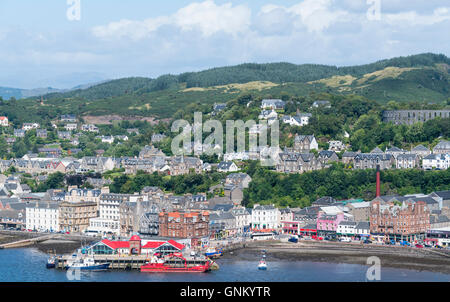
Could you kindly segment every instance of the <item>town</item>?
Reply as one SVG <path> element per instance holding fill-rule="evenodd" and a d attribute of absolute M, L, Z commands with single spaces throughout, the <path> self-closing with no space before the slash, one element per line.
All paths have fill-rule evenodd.
<path fill-rule="evenodd" d="M 288 240 L 294 242 L 303 240 L 354 242 L 369 244 L 400 245 L 416 248 L 431 248 L 448 249 L 450 241 L 450 191 L 419 192 L 403 195 L 382 195 L 380 173 L 387 170 L 407 169 L 420 171 L 447 170 L 450 164 L 450 142 L 442 139 L 431 149 L 419 144 L 407 150 L 392 146 L 383 151 L 377 147 L 369 153 L 351 151 L 350 146 L 342 141 L 329 141 L 327 151 L 320 147 L 314 135 L 294 135 L 291 146 L 275 151 L 276 164 L 272 170 L 282 174 L 301 174 L 327 169 L 337 164 L 349 170 L 376 170 L 376 195 L 368 200 L 358 198 L 338 200 L 330 196 L 320 196 L 308 206 L 294 207 L 255 202 L 249 207 L 244 201 L 246 192 L 252 183 L 252 177 L 243 171 L 249 163 L 258 161 L 269 148 L 260 148 L 242 153 L 227 153 L 216 162 L 209 162 L 197 156 L 169 156 L 155 146 L 168 135 L 161 133 L 153 133 L 150 144 L 144 146 L 136 157 L 107 157 L 99 149 L 96 156 L 72 157 L 78 150 L 61 148 L 69 140 L 73 146 L 84 136 L 99 132 L 99 127 L 91 124 L 81 124 L 75 115 L 63 115 L 51 127 L 58 131 L 53 143 L 60 141 L 59 145 L 28 152 L 22 157 L 0 160 L 0 184 L 0 227 L 4 230 L 18 230 L 29 232 L 72 234 L 99 238 L 98 243 L 88 248 L 93 254 L 139 254 L 180 252 L 185 249 L 206 251 L 209 247 L 224 248 L 228 244 L 260 240 Z M 140 191 L 129 193 L 116 193 L 111 191 L 116 181 L 125 175 L 150 175 L 168 178 L 186 175 L 201 175 L 215 173 L 217 180 L 203 193 L 186 193 L 178 194 L 157 186 L 142 186 Z M 300 127 L 307 125 L 312 114 L 298 112 L 293 116 L 281 114 L 286 102 L 276 99 L 262 99 L 260 119 L 277 119 L 286 124 L 298 123 Z M 437 111 L 384 112 L 385 123 L 410 124 L 440 118 L 448 119 L 449 110 Z M 40 129 L 39 123 L 23 123 L 22 129 L 14 129 L 6 139 L 9 144 L 29 133 L 39 139 L 48 139 L 53 129 Z M 111 144 L 117 140 L 128 141 L 126 134 L 96 137 L 104 143 Z M 227 104 L 215 104 L 212 112 L 216 115 L 227 108 Z M 11 129 L 7 117 L 0 117 L 4 129 Z M 328 101 L 317 101 L 312 107 L 331 106 Z M 135 251 L 130 237 L 139 242 Z M 126 129 L 129 134 L 136 135 L 137 129 Z M 36 185 L 33 191 L 30 185 L 30 181 Z"/>

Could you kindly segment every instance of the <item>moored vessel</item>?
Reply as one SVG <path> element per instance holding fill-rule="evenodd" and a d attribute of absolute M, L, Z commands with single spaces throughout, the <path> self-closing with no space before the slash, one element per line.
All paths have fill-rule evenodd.
<path fill-rule="evenodd" d="M 67 269 L 76 269 L 92 271 L 99 271 L 106 270 L 108 269 L 110 264 L 106 263 L 96 264 L 94 259 L 89 257 L 88 258 L 78 259 L 74 261 L 66 266 Z"/>
<path fill-rule="evenodd" d="M 223 251 L 222 249 L 208 248 L 206 252 L 205 251 L 205 256 L 209 257 L 210 258 L 218 258 L 222 256 L 223 255 Z"/>
<path fill-rule="evenodd" d="M 151 261 L 141 267 L 140 271 L 147 273 L 163 273 L 170 272 L 193 273 L 202 273 L 207 272 L 211 270 L 211 260 L 204 258 L 199 259 L 195 258 L 187 259 L 180 255 L 175 255 L 173 254 L 164 258 L 158 258 L 155 256 L 152 257 Z"/>

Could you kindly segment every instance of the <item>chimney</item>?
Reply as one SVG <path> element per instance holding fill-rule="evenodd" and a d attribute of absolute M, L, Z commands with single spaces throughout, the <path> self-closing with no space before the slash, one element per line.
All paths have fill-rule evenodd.
<path fill-rule="evenodd" d="M 381 192 L 380 175 L 380 165 L 377 165 L 376 174 L 376 197 L 380 197 L 381 196 Z"/>

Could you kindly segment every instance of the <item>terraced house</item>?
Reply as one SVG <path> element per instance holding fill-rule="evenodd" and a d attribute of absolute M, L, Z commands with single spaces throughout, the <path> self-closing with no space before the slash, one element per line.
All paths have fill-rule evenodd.
<path fill-rule="evenodd" d="M 389 154 L 379 153 L 357 153 L 353 159 L 354 169 L 375 169 L 379 165 L 381 170 L 390 169 L 395 165 L 395 160 L 393 156 Z"/>
<path fill-rule="evenodd" d="M 300 173 L 322 169 L 323 166 L 313 153 L 304 153 L 288 152 L 284 152 L 279 154 L 279 160 L 276 166 L 277 172 L 288 173 Z"/>

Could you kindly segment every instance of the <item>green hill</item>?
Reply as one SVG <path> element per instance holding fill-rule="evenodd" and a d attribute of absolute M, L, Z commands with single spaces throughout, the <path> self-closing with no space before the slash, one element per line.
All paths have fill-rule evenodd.
<path fill-rule="evenodd" d="M 80 116 L 95 115 L 152 116 L 158 118 L 170 118 L 178 110 L 194 103 L 211 104 L 218 102 L 226 102 L 244 93 L 250 93 L 257 97 L 266 98 L 270 97 L 279 98 L 284 95 L 297 96 L 311 96 L 311 93 L 356 94 L 381 103 L 393 100 L 404 102 L 440 103 L 445 101 L 450 97 L 449 72 L 450 60 L 447 56 L 427 53 L 413 56 L 395 58 L 358 66 L 341 67 L 309 64 L 301 65 L 286 63 L 256 64 L 244 64 L 228 67 L 215 68 L 199 72 L 176 75 L 165 75 L 155 79 L 138 77 L 119 79 L 102 83 L 85 89 L 80 89 L 62 93 L 52 93 L 44 96 L 44 105 L 32 97 L 15 102 L 3 101 L 0 107 L 0 114 L 6 114 L 11 120 L 19 122 L 35 120 L 53 119 L 62 114 L 72 113 Z"/>

